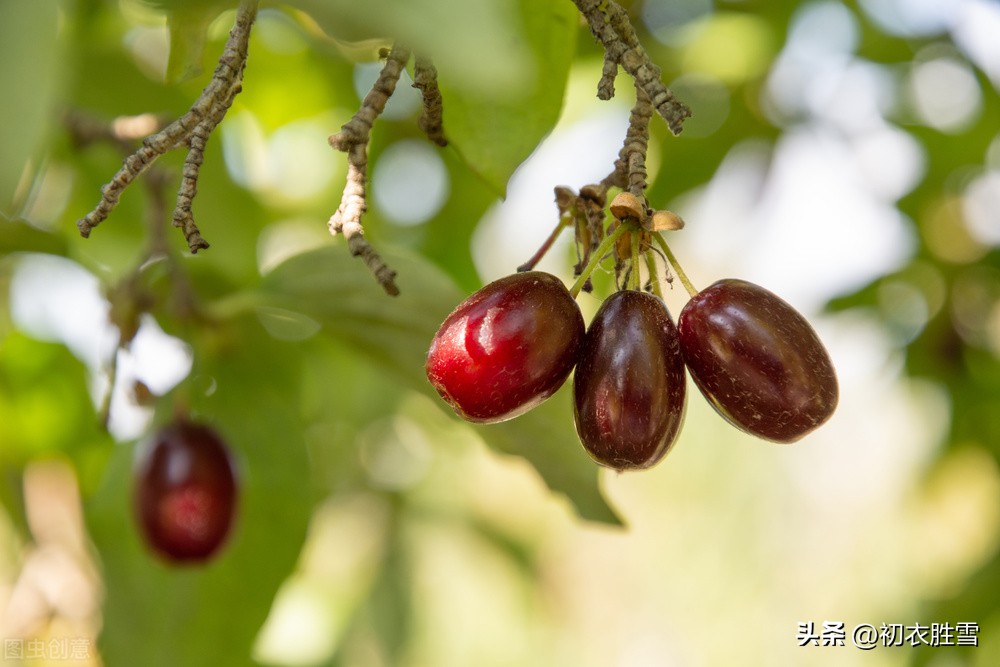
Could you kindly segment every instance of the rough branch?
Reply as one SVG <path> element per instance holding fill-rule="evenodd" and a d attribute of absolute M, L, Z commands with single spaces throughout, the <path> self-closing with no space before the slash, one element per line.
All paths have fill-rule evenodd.
<path fill-rule="evenodd" d="M 443 110 L 442 97 L 437 80 L 437 70 L 429 59 L 417 54 L 414 65 L 414 80 L 413 87 L 420 90 L 423 102 L 423 109 L 417 124 L 432 142 L 441 147 L 447 146 L 448 142 L 443 132 Z"/>
<path fill-rule="evenodd" d="M 248 52 L 249 35 L 257 13 L 258 2 L 254 0 L 243 0 L 239 6 L 235 22 L 211 80 L 188 112 L 158 132 L 147 137 L 140 148 L 126 158 L 122 167 L 102 189 L 102 197 L 96 207 L 76 224 L 82 236 L 88 237 L 93 229 L 106 219 L 118 203 L 123 191 L 162 155 L 169 151 L 182 146 L 189 147 L 172 222 L 182 229 L 192 254 L 208 246 L 195 224 L 191 211 L 191 204 L 196 192 L 197 179 L 207 138 L 223 118 L 240 89 Z"/>
<path fill-rule="evenodd" d="M 342 233 L 347 240 L 351 253 L 363 260 L 385 291 L 392 296 L 398 295 L 399 291 L 394 281 L 396 272 L 390 268 L 364 237 L 361 216 L 366 211 L 367 149 L 373 124 L 384 109 L 410 56 L 410 50 L 396 43 L 386 57 L 386 62 L 377 80 L 365 98 L 360 109 L 342 128 L 340 132 L 329 137 L 329 143 L 335 149 L 346 153 L 348 158 L 348 173 L 340 206 L 327 223 L 331 234 Z"/>
<path fill-rule="evenodd" d="M 644 201 L 644 194 L 647 187 L 646 159 L 649 139 L 649 124 L 653 110 L 652 105 L 648 97 L 640 87 L 636 84 L 636 101 L 631 111 L 626 137 L 618 158 L 615 171 L 619 173 L 625 173 L 629 192 Z"/>
<path fill-rule="evenodd" d="M 614 93 L 614 80 L 618 63 L 634 79 L 637 86 L 643 90 L 656 110 L 666 121 L 670 129 L 675 135 L 681 133 L 684 120 L 692 114 L 689 108 L 674 95 L 661 81 L 661 71 L 651 60 L 639 42 L 634 29 L 624 9 L 613 0 L 572 0 L 587 21 L 592 32 L 605 48 L 605 62 L 598 94 L 601 99 L 610 99 Z"/>

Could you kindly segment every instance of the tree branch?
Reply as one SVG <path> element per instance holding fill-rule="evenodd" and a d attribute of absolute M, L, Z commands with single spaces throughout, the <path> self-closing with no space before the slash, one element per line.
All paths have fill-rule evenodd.
<path fill-rule="evenodd" d="M 188 112 L 159 131 L 147 137 L 140 148 L 126 158 L 122 167 L 102 189 L 102 197 L 96 207 L 76 224 L 82 236 L 88 237 L 93 229 L 106 219 L 118 203 L 124 190 L 162 155 L 184 144 L 189 148 L 174 215 L 174 224 L 182 228 L 192 253 L 208 246 L 198 231 L 191 213 L 191 204 L 196 192 L 196 184 L 207 138 L 222 119 L 240 90 L 242 78 L 248 54 L 249 35 L 257 13 L 258 1 L 244 0 L 239 5 L 235 22 L 212 78 Z"/>
<path fill-rule="evenodd" d="M 443 132 L 443 112 L 442 97 L 437 80 L 437 71 L 430 59 L 418 54 L 415 58 L 413 87 L 420 90 L 423 102 L 423 109 L 417 124 L 432 142 L 441 147 L 447 146 L 448 142 Z"/>
<path fill-rule="evenodd" d="M 363 260 L 385 291 L 392 296 L 398 295 L 399 291 L 394 281 L 396 272 L 389 267 L 364 237 L 361 217 L 366 210 L 367 149 L 373 124 L 384 109 L 410 56 L 409 50 L 396 43 L 387 56 L 386 62 L 377 80 L 365 98 L 360 109 L 342 128 L 340 132 L 329 137 L 329 143 L 335 149 L 346 153 L 348 160 L 348 172 L 342 199 L 337 211 L 329 220 L 328 225 L 331 234 L 342 233 L 347 240 L 350 252 Z"/>
<path fill-rule="evenodd" d="M 649 139 L 649 124 L 653 111 L 652 105 L 648 97 L 640 87 L 636 84 L 636 101 L 631 111 L 627 133 L 616 164 L 616 172 L 625 172 L 627 181 L 627 190 L 641 200 L 645 201 L 644 193 L 647 187 L 646 159 Z"/>
<path fill-rule="evenodd" d="M 615 0 L 572 0 L 585 18 L 593 34 L 602 44 L 606 50 L 605 62 L 598 95 L 601 99 L 610 99 L 614 91 L 614 75 L 610 63 L 620 64 L 624 70 L 632 76 L 637 86 L 643 90 L 658 113 L 663 117 L 674 134 L 680 134 L 684 120 L 692 114 L 689 108 L 674 95 L 661 81 L 661 71 L 651 60 L 648 54 L 641 45 L 625 10 Z"/>

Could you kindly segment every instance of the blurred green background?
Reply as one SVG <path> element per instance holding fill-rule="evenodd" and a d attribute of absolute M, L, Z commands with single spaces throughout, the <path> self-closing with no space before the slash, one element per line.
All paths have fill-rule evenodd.
<path fill-rule="evenodd" d="M 553 186 L 581 187 L 607 175 L 624 135 L 633 89 L 623 74 L 613 102 L 595 99 L 603 54 L 568 0 L 400 0 L 263 3 L 252 37 L 243 91 L 208 144 L 193 213 L 212 248 L 191 257 L 179 232 L 166 230 L 171 259 L 148 260 L 151 235 L 163 225 L 162 193 L 141 178 L 87 241 L 75 229 L 122 162 L 119 146 L 75 141 L 74 124 L 149 113 L 175 118 L 187 110 L 208 81 L 233 20 L 232 3 L 122 0 L 0 0 L 0 635 L 3 665 L 484 665 L 687 667 L 734 665 L 994 666 L 1000 663 L 1000 7 L 990 0 L 636 1 L 625 5 L 664 79 L 695 111 L 679 139 L 654 117 L 649 162 L 651 204 L 681 213 L 688 225 L 669 241 L 697 286 L 725 277 L 744 277 L 779 293 L 809 317 L 832 353 L 841 380 L 841 406 L 828 424 L 793 447 L 768 444 L 729 428 L 690 385 L 686 425 L 672 454 L 651 471 L 620 475 L 596 469 L 576 439 L 567 388 L 536 410 L 506 424 L 476 428 L 458 421 L 437 398 L 422 375 L 423 356 L 439 322 L 466 294 L 527 260 L 557 222 Z M 220 557 L 204 568 L 174 568 L 157 561 L 138 541 L 129 502 L 131 456 L 136 443 L 180 407 L 217 428 L 235 450 L 244 494 L 235 533 Z M 420 98 L 405 76 L 372 136 L 367 236 L 399 272 L 400 298 L 390 300 L 324 225 L 340 201 L 347 165 L 325 140 L 352 116 L 379 71 L 376 53 L 395 36 L 436 59 L 444 95 L 448 149 L 430 145 L 416 129 Z M 925 644 L 964 622 L 979 646 L 853 646 L 852 632 L 859 624 L 923 626 Z M 120 319 L 138 293 L 146 300 L 136 338 L 122 350 L 108 316 Z M 576 257 L 563 237 L 540 266 L 569 281 Z M 822 645 L 827 622 L 844 623 L 844 646 L 800 646 L 811 623 Z M 169 210 L 184 156 L 176 151 L 161 159 Z M 580 303 L 588 320 L 613 284 L 603 271 Z M 665 296 L 675 316 L 686 300 L 678 286 Z M 190 295 L 204 319 L 190 318 Z"/>

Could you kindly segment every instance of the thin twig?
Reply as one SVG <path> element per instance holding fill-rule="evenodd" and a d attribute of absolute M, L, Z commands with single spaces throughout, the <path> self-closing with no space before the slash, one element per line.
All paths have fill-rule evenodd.
<path fill-rule="evenodd" d="M 689 108 L 683 103 L 663 84 L 659 67 L 655 65 L 639 42 L 633 26 L 625 10 L 615 0 L 573 0 L 595 36 L 602 44 L 606 50 L 604 73 L 601 80 L 600 98 L 607 94 L 607 81 L 610 61 L 621 65 L 650 99 L 653 106 L 666 121 L 670 129 L 675 135 L 681 133 L 683 121 L 691 115 Z"/>
<path fill-rule="evenodd" d="M 606 51 L 604 59 L 601 78 L 598 87 L 598 98 L 606 101 L 612 99 L 615 93 L 615 82 L 618 72 L 618 62 L 616 58 L 610 51 Z"/>
<path fill-rule="evenodd" d="M 82 236 L 88 237 L 93 229 L 106 219 L 118 203 L 123 191 L 162 155 L 171 150 L 186 145 L 190 147 L 174 216 L 175 223 L 183 229 L 192 252 L 209 246 L 199 234 L 189 208 L 195 193 L 198 170 L 202 161 L 205 140 L 223 118 L 240 88 L 248 53 L 249 35 L 257 13 L 258 0 L 243 0 L 239 5 L 235 22 L 212 78 L 188 112 L 159 131 L 147 137 L 140 148 L 126 158 L 122 167 L 102 189 L 102 196 L 97 206 L 76 224 Z"/>
<path fill-rule="evenodd" d="M 63 113 L 63 123 L 68 130 L 76 147 L 81 148 L 97 142 L 108 142 L 116 146 L 127 156 L 133 152 L 134 142 L 159 131 L 170 121 L 155 114 L 147 113 L 131 116 L 119 116 L 109 122 L 95 117 L 76 109 L 69 109 Z"/>
<path fill-rule="evenodd" d="M 108 384 L 107 388 L 102 397 L 97 413 L 99 426 L 105 431 L 108 430 L 111 414 L 111 405 L 118 374 L 118 356 L 122 346 L 121 342 L 114 349 L 105 369 L 105 378 Z"/>
<path fill-rule="evenodd" d="M 340 132 L 329 137 L 329 143 L 335 149 L 346 153 L 348 160 L 348 172 L 342 199 L 337 211 L 329 220 L 328 225 L 331 234 L 342 233 L 347 240 L 350 252 L 363 260 L 385 291 L 392 296 L 398 295 L 399 291 L 394 281 L 396 272 L 389 267 L 364 237 L 360 218 L 366 209 L 367 150 L 372 126 L 385 107 L 410 56 L 410 50 L 396 43 L 387 56 L 386 62 L 377 80 L 365 98 L 360 109 L 342 128 Z"/>
<path fill-rule="evenodd" d="M 443 110 L 442 97 L 437 80 L 437 71 L 429 58 L 416 54 L 414 66 L 414 80 L 413 87 L 419 89 L 422 95 L 423 107 L 421 115 L 418 120 L 418 126 L 432 142 L 441 147 L 447 146 L 448 142 L 443 131 Z"/>
<path fill-rule="evenodd" d="M 183 319 L 195 316 L 197 309 L 193 290 L 170 247 L 167 236 L 167 191 L 173 178 L 170 171 L 158 165 L 151 165 L 142 181 L 148 196 L 147 215 L 148 220 L 147 251 L 138 262 L 135 268 L 112 288 L 116 293 L 123 294 L 135 306 L 131 310 L 138 314 L 153 306 L 148 294 L 141 294 L 139 276 L 151 263 L 162 260 L 166 262 L 170 276 L 173 297 L 177 314 Z M 74 143 L 81 148 L 99 142 L 111 144 L 126 157 L 134 152 L 136 141 L 166 124 L 163 119 L 152 114 L 117 117 L 109 121 L 101 120 L 72 108 L 64 113 L 63 120 Z M 122 344 L 128 343 L 134 332 L 123 331 Z M 116 322 L 120 329 L 132 330 L 132 323 Z"/>
<path fill-rule="evenodd" d="M 196 253 L 200 249 L 206 249 L 210 246 L 201 235 L 199 230 L 193 219 L 192 204 L 197 192 L 197 183 L 204 156 L 204 151 L 210 130 L 203 121 L 196 126 L 189 141 L 189 150 L 185 158 L 182 174 L 181 184 L 178 190 L 172 221 L 173 226 L 181 228 L 192 253 Z"/>
<path fill-rule="evenodd" d="M 193 218 L 192 204 L 197 192 L 197 183 L 208 139 L 211 134 L 224 117 L 236 96 L 242 89 L 242 72 L 231 88 L 226 98 L 213 108 L 208 116 L 198 123 L 192 131 L 188 141 L 189 150 L 184 162 L 181 184 L 178 191 L 173 216 L 173 226 L 181 228 L 188 243 L 190 251 L 194 254 L 200 249 L 207 249 L 209 245 L 202 236 Z"/>
<path fill-rule="evenodd" d="M 619 173 L 625 171 L 628 191 L 637 197 L 644 201 L 644 194 L 647 187 L 647 180 L 646 161 L 649 138 L 649 124 L 653 110 L 648 95 L 636 84 L 636 101 L 631 111 L 627 133 L 614 170 Z"/>

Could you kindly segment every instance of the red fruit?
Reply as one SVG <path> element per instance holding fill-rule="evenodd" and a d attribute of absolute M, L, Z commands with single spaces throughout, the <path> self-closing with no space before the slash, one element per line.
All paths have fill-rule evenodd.
<path fill-rule="evenodd" d="M 725 279 L 717 282 L 694 296 L 682 310 L 679 320 L 680 343 L 686 364 L 696 384 L 720 415 L 741 430 L 772 441 L 787 443 L 796 441 L 825 422 L 833 413 L 838 401 L 838 383 L 829 355 L 809 323 L 786 302 L 768 290 L 743 280 Z"/>
<path fill-rule="evenodd" d="M 564 383 L 573 366 L 584 335 L 585 325 L 577 304 L 561 281 L 551 274 L 533 271 L 510 275 L 487 285 L 462 302 L 445 320 L 434 337 L 428 353 L 425 369 L 430 382 L 459 415 L 472 422 L 493 423 L 513 418 L 540 404 Z"/>
<path fill-rule="evenodd" d="M 584 447 L 597 462 L 619 470 L 652 466 L 664 456 L 676 439 L 683 421 L 686 391 L 686 378 L 676 328 L 664 304 L 657 296 L 637 291 L 619 291 L 604 301 L 588 329 L 575 373 L 574 388 L 575 425 Z"/>
<path fill-rule="evenodd" d="M 134 501 L 141 531 L 148 545 L 172 562 L 188 562 L 205 560 L 216 552 L 228 536 L 235 512 L 237 496 L 235 471 L 227 446 L 213 430 L 203 425 L 181 421 L 165 427 L 141 447 L 136 457 Z"/>

